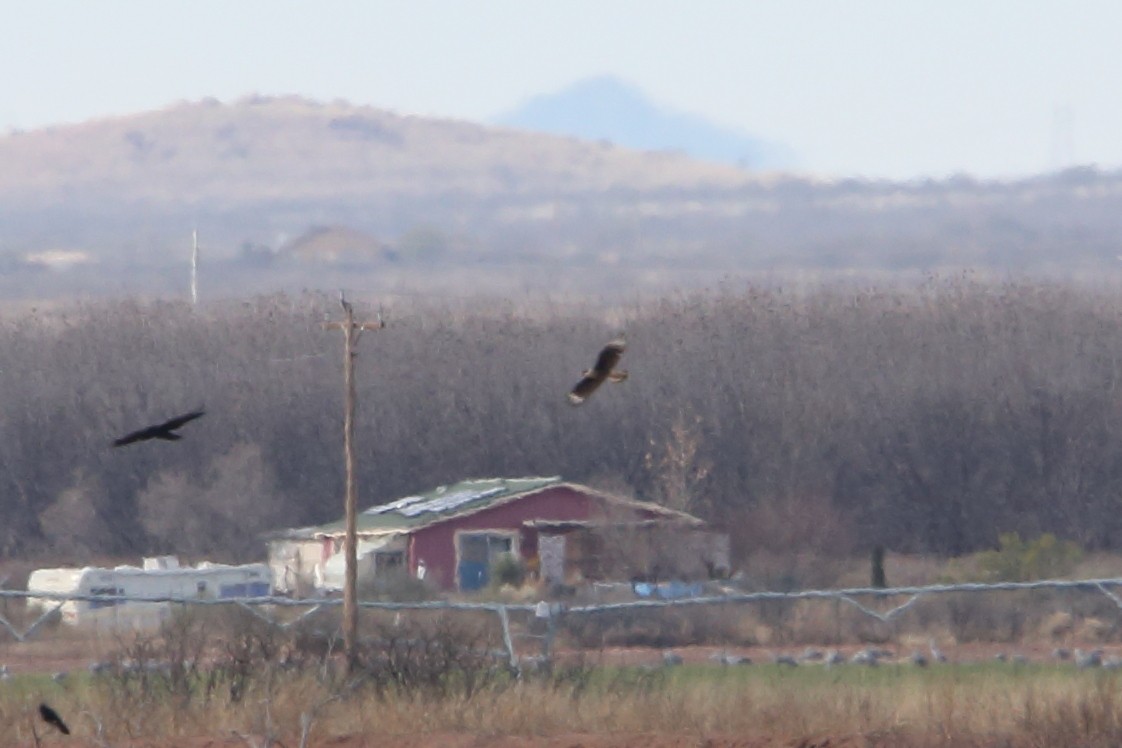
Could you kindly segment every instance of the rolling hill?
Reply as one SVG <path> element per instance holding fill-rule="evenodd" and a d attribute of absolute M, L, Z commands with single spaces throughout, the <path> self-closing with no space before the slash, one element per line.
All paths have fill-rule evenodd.
<path fill-rule="evenodd" d="M 669 187 L 729 187 L 749 182 L 747 173 L 727 166 L 694 161 L 681 154 L 637 152 L 605 144 L 449 120 L 419 118 L 340 102 L 324 104 L 300 98 L 249 97 L 227 106 L 215 100 L 178 104 L 159 111 L 11 134 L 0 139 L 0 200 L 36 207 L 65 201 L 100 201 L 108 192 L 116 202 L 184 206 L 330 199 L 404 197 L 440 192 L 480 198 L 540 192 L 581 193 L 612 189 L 646 190 Z"/>
<path fill-rule="evenodd" d="M 938 272 L 965 267 L 991 272 L 1114 278 L 1122 272 L 1122 173 L 1083 168 L 1008 183 L 976 181 L 968 176 L 903 183 L 816 179 L 776 173 L 766 175 L 666 151 L 642 151 L 600 142 L 459 121 L 408 116 L 343 102 L 321 103 L 292 97 L 249 97 L 227 105 L 214 100 L 175 104 L 162 110 L 0 136 L 0 299 L 119 294 L 185 296 L 192 229 L 202 237 L 203 298 L 279 289 L 359 287 L 370 292 L 434 293 L 529 292 L 619 293 L 634 290 L 714 284 L 730 277 L 855 277 Z"/>

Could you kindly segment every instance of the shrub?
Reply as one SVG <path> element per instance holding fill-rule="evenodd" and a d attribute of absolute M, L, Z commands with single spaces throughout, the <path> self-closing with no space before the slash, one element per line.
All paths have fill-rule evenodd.
<path fill-rule="evenodd" d="M 366 685 L 382 698 L 392 695 L 469 698 L 482 688 L 502 685 L 510 681 L 502 658 L 494 656 L 500 644 L 492 627 L 478 627 L 442 615 L 429 622 L 414 621 L 407 629 L 389 624 L 378 625 L 375 635 L 359 642 L 356 666 Z"/>
<path fill-rule="evenodd" d="M 525 570 L 521 562 L 513 554 L 507 553 L 500 556 L 491 567 L 491 578 L 492 584 L 498 587 L 509 586 L 517 587 L 521 585 L 525 577 Z"/>
<path fill-rule="evenodd" d="M 358 584 L 358 593 L 361 600 L 380 600 L 398 602 L 412 602 L 436 599 L 439 595 L 437 591 L 430 583 L 412 576 L 406 569 L 398 569 L 377 575 L 372 579 L 364 580 Z"/>
<path fill-rule="evenodd" d="M 978 567 L 986 581 L 1026 581 L 1058 577 L 1069 573 L 1082 558 L 1082 551 L 1075 542 L 1058 540 L 1052 533 L 1046 533 L 1029 542 L 1024 542 L 1016 531 L 999 535 L 999 549 L 976 554 Z"/>

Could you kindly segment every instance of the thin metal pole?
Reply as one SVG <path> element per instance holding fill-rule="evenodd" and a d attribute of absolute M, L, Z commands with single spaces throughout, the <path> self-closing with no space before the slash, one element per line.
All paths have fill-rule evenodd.
<path fill-rule="evenodd" d="M 197 277 L 198 272 L 199 252 L 197 233 L 197 229 L 193 229 L 192 234 L 192 250 L 191 265 L 190 288 L 191 302 L 193 306 L 197 305 L 198 296 Z"/>

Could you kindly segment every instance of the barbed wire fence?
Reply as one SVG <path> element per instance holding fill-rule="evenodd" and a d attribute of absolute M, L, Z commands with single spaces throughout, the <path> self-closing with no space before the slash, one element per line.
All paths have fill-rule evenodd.
<path fill-rule="evenodd" d="M 881 588 L 854 588 L 790 591 L 735 592 L 666 599 L 633 599 L 610 602 L 569 604 L 556 600 L 533 603 L 481 602 L 442 600 L 402 602 L 378 601 L 359 601 L 360 610 L 402 612 L 425 611 L 473 612 L 494 615 L 501 632 L 504 652 L 512 668 L 519 669 L 526 661 L 548 661 L 553 654 L 557 635 L 567 625 L 607 614 L 621 613 L 651 616 L 669 610 L 686 610 L 710 607 L 747 606 L 808 601 L 842 603 L 872 621 L 892 625 L 923 600 L 950 595 L 990 595 L 1003 592 L 1085 592 L 1109 603 L 1122 620 L 1122 578 L 1093 579 L 982 583 L 961 583 Z M 0 627 L 17 643 L 27 642 L 40 633 L 68 602 L 86 602 L 117 611 L 139 604 L 191 607 L 238 607 L 270 626 L 288 630 L 320 612 L 343 606 L 342 598 L 296 598 L 273 596 L 242 598 L 218 598 L 157 595 L 116 595 L 64 593 L 0 589 L 0 602 L 42 600 L 42 613 L 22 627 L 0 613 Z M 537 640 L 542 654 L 526 656 L 516 640 Z M 884 609 L 877 609 L 877 603 L 896 603 Z M 523 630 L 516 630 L 515 617 L 520 617 Z M 301 611 L 286 620 L 279 613 L 287 615 L 296 610 Z M 527 625 L 526 620 L 542 622 L 536 627 Z"/>

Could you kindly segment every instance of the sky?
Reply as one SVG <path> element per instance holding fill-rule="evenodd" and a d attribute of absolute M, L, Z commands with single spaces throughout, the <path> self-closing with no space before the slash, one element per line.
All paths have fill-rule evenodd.
<path fill-rule="evenodd" d="M 404 113 L 489 121 L 537 94 L 552 93 L 584 78 L 611 74 L 636 85 L 661 106 L 706 117 L 717 124 L 791 146 L 804 173 L 827 177 L 914 179 L 965 173 L 984 178 L 1011 178 L 1087 163 L 1108 169 L 1122 168 L 1122 2 L 1110 0 L 573 0 L 0 0 L 0 132 L 133 113 L 211 96 L 230 102 L 248 94 L 296 94 L 325 101 L 337 98 Z"/>

